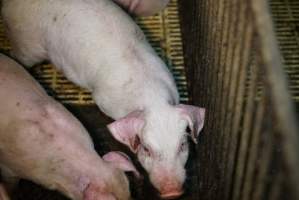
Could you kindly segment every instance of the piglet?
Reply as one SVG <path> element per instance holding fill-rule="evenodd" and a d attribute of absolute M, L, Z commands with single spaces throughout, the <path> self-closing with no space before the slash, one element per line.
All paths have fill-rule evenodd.
<path fill-rule="evenodd" d="M 62 71 L 69 80 L 91 91 L 94 101 L 105 114 L 116 120 L 108 126 L 115 139 L 126 145 L 137 155 L 140 162 L 149 174 L 150 180 L 159 191 L 162 198 L 174 198 L 180 196 L 183 192 L 183 184 L 186 177 L 185 166 L 189 152 L 188 147 L 187 136 L 191 136 L 195 143 L 204 123 L 205 109 L 189 105 L 179 104 L 179 95 L 173 78 L 167 67 L 151 47 L 142 31 L 126 13 L 114 3 L 108 0 L 4 0 L 2 12 L 13 49 L 13 53 L 19 61 L 26 65 L 31 66 L 44 60 L 50 60 L 58 69 Z"/>
<path fill-rule="evenodd" d="M 114 0 L 114 2 L 115 2 L 128 11 L 133 14 L 140 16 L 148 16 L 153 15 L 161 11 L 165 8 L 169 1 L 170 0 Z"/>
<path fill-rule="evenodd" d="M 59 191 L 74 200 L 126 200 L 130 199 L 130 195 L 128 181 L 125 175 L 121 170 L 129 171 L 133 171 L 138 174 L 128 157 L 121 153 L 117 152 L 111 152 L 104 156 L 108 158 L 107 161 L 102 160 L 97 154 L 94 149 L 93 144 L 87 132 L 80 122 L 60 104 L 46 94 L 39 84 L 18 64 L 4 55 L 0 55 L 0 94 L 1 98 L 0 111 L 0 165 L 4 180 L 11 184 L 19 178 L 29 179 L 50 189 Z M 6 200 L 3 188 L 0 188 L 0 194 L 1 200 Z"/>

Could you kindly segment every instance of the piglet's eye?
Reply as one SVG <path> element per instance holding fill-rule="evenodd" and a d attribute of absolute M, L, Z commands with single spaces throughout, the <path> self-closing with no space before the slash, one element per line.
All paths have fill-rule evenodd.
<path fill-rule="evenodd" d="M 191 134 L 191 129 L 188 125 L 186 128 L 186 132 L 189 134 Z"/>

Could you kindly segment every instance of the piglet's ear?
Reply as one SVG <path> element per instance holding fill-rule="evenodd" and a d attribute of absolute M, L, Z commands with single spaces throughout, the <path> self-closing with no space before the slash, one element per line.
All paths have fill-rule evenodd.
<path fill-rule="evenodd" d="M 110 152 L 104 155 L 102 158 L 106 161 L 112 164 L 114 167 L 124 171 L 131 172 L 133 172 L 136 177 L 139 178 L 140 178 L 140 174 L 139 173 L 133 164 L 131 160 L 125 153 L 117 151 L 113 152 Z"/>
<path fill-rule="evenodd" d="M 191 131 L 191 136 L 194 143 L 197 143 L 197 137 L 202 129 L 204 125 L 205 113 L 205 109 L 203 108 L 198 107 L 189 105 L 185 105 L 181 104 L 175 107 L 180 110 L 182 116 L 187 120 L 189 127 Z"/>
<path fill-rule="evenodd" d="M 138 135 L 142 130 L 144 126 L 145 122 L 143 116 L 143 112 L 141 111 L 135 111 L 120 119 L 112 123 L 107 126 L 109 130 L 112 134 L 115 139 L 124 144 L 130 147 L 131 150 L 135 153 L 136 153 L 138 148 L 140 144 L 140 141 Z"/>

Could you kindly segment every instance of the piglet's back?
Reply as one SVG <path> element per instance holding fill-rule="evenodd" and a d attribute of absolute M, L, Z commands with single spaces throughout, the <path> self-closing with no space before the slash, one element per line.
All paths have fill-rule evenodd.
<path fill-rule="evenodd" d="M 119 200 L 128 200 L 130 195 L 128 181 L 124 173 L 120 170 L 122 167 L 103 161 L 94 150 L 92 142 L 86 130 L 78 120 L 59 103 L 47 95 L 40 85 L 18 64 L 4 55 L 0 55 L 0 94 L 1 98 L 0 109 L 0 167 L 10 170 L 17 177 L 31 180 L 48 188 L 57 190 L 74 200 L 95 200 L 99 199 L 106 200 L 111 199 L 113 195 Z M 134 169 L 127 159 L 119 160 L 125 166 L 123 170 L 127 170 L 127 166 Z"/>
<path fill-rule="evenodd" d="M 49 98 L 46 93 L 41 87 L 25 70 L 25 69 L 13 60 L 4 55 L 0 55 L 0 95 L 2 99 L 0 107 L 1 116 L 0 117 L 0 123 L 6 120 L 1 119 L 6 117 L 7 121 L 10 117 L 15 117 L 14 114 L 17 113 L 20 115 L 20 113 L 29 111 L 33 112 L 36 105 L 40 103 L 47 102 Z M 4 101 L 3 99 L 10 99 Z"/>
<path fill-rule="evenodd" d="M 73 199 L 79 199 L 84 188 L 80 188 L 88 177 L 85 172 L 89 167 L 87 163 L 94 163 L 101 172 L 101 160 L 93 149 L 93 145 L 87 132 L 78 120 L 69 113 L 63 106 L 47 95 L 40 85 L 25 71 L 23 67 L 4 55 L 0 55 L 0 94 L 1 98 L 0 109 L 0 166 L 10 170 L 18 177 L 28 179 L 52 189 L 57 189 Z"/>
<path fill-rule="evenodd" d="M 27 73 L 23 67 L 11 59 L 4 55 L 0 55 L 0 94 L 1 98 L 0 109 L 0 161 L 8 167 L 12 166 L 23 175 L 28 171 L 22 168 L 23 165 L 22 160 L 10 159 L 14 156 L 20 156 L 20 158 L 27 158 L 32 161 L 38 161 L 45 160 L 46 157 L 51 157 L 47 151 L 55 153 L 52 149 L 58 149 L 64 147 L 64 154 L 72 149 L 77 149 L 76 146 L 86 150 L 88 152 L 93 151 L 93 145 L 87 132 L 78 120 L 69 113 L 63 106 L 47 95 L 40 85 Z M 30 169 L 32 164 L 43 165 L 32 162 L 31 164 L 25 165 Z M 71 138 L 72 142 L 68 142 Z"/>

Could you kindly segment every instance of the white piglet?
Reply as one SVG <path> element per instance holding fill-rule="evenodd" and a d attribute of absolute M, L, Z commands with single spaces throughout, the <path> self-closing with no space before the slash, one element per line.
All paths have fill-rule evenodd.
<path fill-rule="evenodd" d="M 175 198 L 183 193 L 183 185 L 185 178 L 185 165 L 188 155 L 188 149 L 187 136 L 190 135 L 194 141 L 203 127 L 205 112 L 203 108 L 179 104 L 179 95 L 172 76 L 168 69 L 149 44 L 141 30 L 127 14 L 113 2 L 108 0 L 4 0 L 2 11 L 14 54 L 18 60 L 26 65 L 31 66 L 44 60 L 50 60 L 58 69 L 62 71 L 69 80 L 91 91 L 94 100 L 101 110 L 116 121 L 108 126 L 114 137 L 119 141 L 127 145 L 131 150 L 137 154 L 139 160 L 148 173 L 151 181 L 158 190 L 163 198 Z"/>
<path fill-rule="evenodd" d="M 20 178 L 28 179 L 44 186 L 48 188 L 57 190 L 74 200 L 126 200 L 130 199 L 130 194 L 128 181 L 125 175 L 121 170 L 137 172 L 132 164 L 124 154 L 117 152 L 110 152 L 103 157 L 105 160 L 98 156 L 93 147 L 93 144 L 87 132 L 80 122 L 67 111 L 63 106 L 47 95 L 37 82 L 18 64 L 4 55 L 0 55 L 0 94 L 1 98 L 0 111 L 0 170 L 3 176 L 3 180 L 6 185 L 11 186 Z M 7 196 L 2 186 L 0 186 L 0 200 L 7 200 Z"/>

